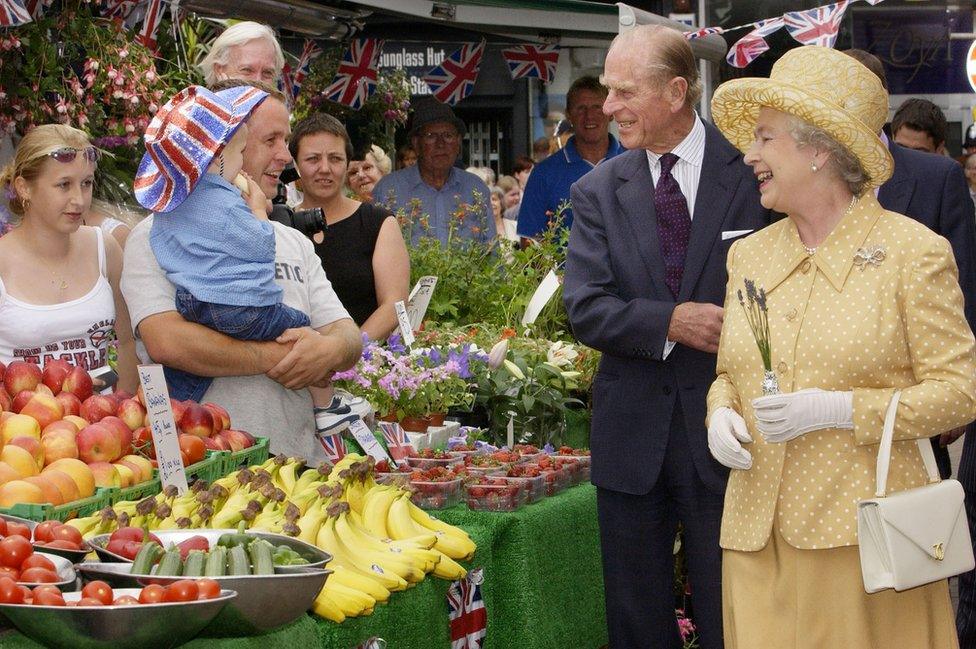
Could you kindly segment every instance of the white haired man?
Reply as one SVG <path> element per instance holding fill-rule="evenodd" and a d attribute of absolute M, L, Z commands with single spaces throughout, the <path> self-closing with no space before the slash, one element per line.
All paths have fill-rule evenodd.
<path fill-rule="evenodd" d="M 208 86 L 220 80 L 233 78 L 260 81 L 274 86 L 279 78 L 284 65 L 284 57 L 282 49 L 272 29 L 260 23 L 245 21 L 227 28 L 213 43 L 209 52 L 199 65 Z"/>

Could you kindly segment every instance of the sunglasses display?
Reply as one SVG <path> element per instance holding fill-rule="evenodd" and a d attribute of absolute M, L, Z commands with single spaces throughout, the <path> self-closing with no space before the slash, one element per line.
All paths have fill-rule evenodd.
<path fill-rule="evenodd" d="M 92 145 L 83 149 L 79 149 L 71 147 L 64 147 L 51 152 L 48 155 L 59 162 L 64 163 L 70 163 L 74 161 L 79 153 L 83 154 L 86 161 L 93 163 L 97 163 L 100 158 L 100 151 Z"/>

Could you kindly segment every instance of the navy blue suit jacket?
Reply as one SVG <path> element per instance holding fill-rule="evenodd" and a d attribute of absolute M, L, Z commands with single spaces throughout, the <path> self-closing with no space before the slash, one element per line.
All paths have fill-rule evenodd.
<path fill-rule="evenodd" d="M 726 255 L 735 238 L 722 240 L 723 231 L 757 230 L 770 223 L 770 213 L 760 205 L 757 182 L 739 152 L 712 126 L 707 124 L 703 164 L 680 292 L 676 301 L 666 285 L 653 203 L 653 183 L 645 150 L 631 150 L 602 163 L 572 186 L 571 195 L 575 218 L 570 237 L 564 285 L 564 300 L 575 337 L 603 354 L 593 385 L 593 406 L 591 430 L 592 482 L 601 488 L 633 494 L 646 494 L 657 480 L 668 443 L 672 415 L 678 405 L 684 417 L 689 446 L 698 473 L 708 488 L 720 494 L 724 489 L 728 471 L 709 455 L 705 422 L 707 392 L 715 376 L 716 356 L 678 344 L 662 361 L 671 314 L 676 304 L 689 301 L 723 305 L 727 280 Z"/>

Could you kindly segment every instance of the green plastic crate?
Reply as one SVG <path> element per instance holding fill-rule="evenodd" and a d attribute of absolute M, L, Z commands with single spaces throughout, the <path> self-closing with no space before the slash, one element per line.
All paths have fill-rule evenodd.
<path fill-rule="evenodd" d="M 266 461 L 269 457 L 269 439 L 264 437 L 256 437 L 254 446 L 234 452 L 224 453 L 224 462 L 222 475 L 227 475 L 236 470 L 242 467 L 259 465 Z"/>
<path fill-rule="evenodd" d="M 158 477 L 154 477 L 153 479 L 130 487 L 111 489 L 109 494 L 110 502 L 113 505 L 122 501 L 129 501 L 140 500 L 148 496 L 158 494 L 161 490 L 161 483 Z"/>
<path fill-rule="evenodd" d="M 197 480 L 203 480 L 209 483 L 223 476 L 223 459 L 216 455 L 210 455 L 203 460 L 194 464 L 185 467 L 188 484 Z"/>
<path fill-rule="evenodd" d="M 9 508 L 0 508 L 0 513 L 8 514 L 34 521 L 41 522 L 47 520 L 54 520 L 65 521 L 73 518 L 91 516 L 110 504 L 110 497 L 113 489 L 98 488 L 93 496 L 56 506 L 49 504 L 31 504 L 21 503 Z"/>

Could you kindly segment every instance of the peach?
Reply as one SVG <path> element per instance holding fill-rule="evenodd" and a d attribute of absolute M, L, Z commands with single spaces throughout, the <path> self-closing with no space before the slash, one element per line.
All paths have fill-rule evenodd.
<path fill-rule="evenodd" d="M 64 503 L 62 493 L 55 483 L 42 476 L 34 476 L 23 479 L 24 481 L 34 485 L 41 489 L 44 495 L 45 502 L 48 502 L 56 506 Z"/>
<path fill-rule="evenodd" d="M 40 439 L 40 427 L 36 419 L 27 415 L 21 414 L 15 414 L 6 418 L 0 425 L 0 438 L 5 444 L 16 437 L 26 436 L 33 437 Z"/>
<path fill-rule="evenodd" d="M 4 422 L 15 414 L 11 411 L 0 411 L 0 428 Z"/>
<path fill-rule="evenodd" d="M 72 393 L 63 391 L 59 393 L 55 397 L 61 404 L 65 415 L 79 415 L 82 403 L 80 399 Z"/>
<path fill-rule="evenodd" d="M 44 467 L 45 459 L 45 451 L 41 441 L 32 437 L 16 437 L 9 442 L 8 445 L 15 446 L 22 448 L 31 454 L 39 471 Z"/>
<path fill-rule="evenodd" d="M 63 419 L 72 423 L 80 430 L 88 425 L 90 422 L 83 418 L 79 416 L 75 415 L 66 415 Z"/>
<path fill-rule="evenodd" d="M 72 370 L 72 365 L 67 361 L 63 359 L 53 359 L 45 364 L 42 374 L 42 383 L 52 390 L 54 394 L 59 394 L 62 390 L 63 381 Z"/>
<path fill-rule="evenodd" d="M 22 479 L 20 475 L 15 469 L 5 462 L 0 461 L 0 484 L 3 484 L 12 480 L 17 480 Z"/>
<path fill-rule="evenodd" d="M 210 411 L 213 416 L 214 424 L 214 433 L 231 428 L 231 423 L 230 416 L 227 410 L 220 405 L 208 402 L 208 403 L 201 404 Z"/>
<path fill-rule="evenodd" d="M 16 413 L 20 413 L 23 408 L 33 397 L 36 393 L 35 391 L 25 390 L 17 393 L 12 397 L 11 410 Z"/>
<path fill-rule="evenodd" d="M 211 411 L 197 403 L 189 402 L 177 423 L 181 432 L 203 438 L 211 436 L 215 431 L 214 417 Z"/>
<path fill-rule="evenodd" d="M 138 480 L 132 468 L 131 464 L 120 461 L 113 464 L 120 478 L 121 487 L 125 488 L 138 484 Z"/>
<path fill-rule="evenodd" d="M 118 417 L 133 431 L 141 427 L 144 423 L 147 412 L 140 402 L 134 399 L 126 399 L 120 403 L 118 410 Z"/>
<path fill-rule="evenodd" d="M 43 394 L 51 397 L 55 396 L 54 392 L 48 387 L 44 384 L 40 383 L 34 391 L 39 394 Z"/>
<path fill-rule="evenodd" d="M 18 473 L 21 478 L 37 475 L 38 469 L 34 457 L 28 451 L 21 447 L 10 444 L 6 444 L 0 452 L 0 461 L 6 462 L 9 465 Z"/>
<path fill-rule="evenodd" d="M 3 382 L 8 392 L 13 395 L 25 390 L 34 391 L 42 378 L 42 373 L 37 364 L 17 360 L 10 363 L 6 368 L 3 377 Z"/>
<path fill-rule="evenodd" d="M 62 499 L 65 503 L 80 499 L 80 495 L 79 488 L 71 477 L 65 472 L 58 470 L 44 470 L 41 475 L 57 486 L 62 495 Z"/>
<path fill-rule="evenodd" d="M 118 438 L 121 450 L 118 457 L 130 453 L 132 449 L 133 432 L 124 421 L 117 417 L 113 416 L 108 416 L 97 423 L 108 427 Z M 115 457 L 108 461 L 115 461 Z"/>
<path fill-rule="evenodd" d="M 43 473 L 53 470 L 63 471 L 73 480 L 78 488 L 81 498 L 86 498 L 94 494 L 95 490 L 94 478 L 90 469 L 87 464 L 78 459 L 64 458 L 56 461 L 50 464 L 44 469 Z"/>
<path fill-rule="evenodd" d="M 74 366 L 63 380 L 61 390 L 73 393 L 79 400 L 84 401 L 93 394 L 92 378 L 83 368 Z"/>
<path fill-rule="evenodd" d="M 0 485 L 0 507 L 7 508 L 19 503 L 27 503 L 42 504 L 47 502 L 43 491 L 38 486 L 22 480 L 14 480 Z"/>
<path fill-rule="evenodd" d="M 7 411 L 11 410 L 12 404 L 12 399 L 7 393 L 2 383 L 0 383 L 0 411 Z"/>
<path fill-rule="evenodd" d="M 114 415 L 116 411 L 116 405 L 113 399 L 104 395 L 96 394 L 89 397 L 83 401 L 79 415 L 93 424 L 98 422 L 103 418 Z"/>
<path fill-rule="evenodd" d="M 48 464 L 63 458 L 70 458 L 77 459 L 79 455 L 76 439 L 76 432 L 63 429 L 56 429 L 43 433 L 41 440 L 41 444 L 44 450 L 45 459 Z"/>
<path fill-rule="evenodd" d="M 59 430 L 70 431 L 73 435 L 77 433 L 79 429 L 76 423 L 65 419 L 63 419 L 52 423 L 42 429 L 41 435 L 42 439 L 47 433 Z"/>
<path fill-rule="evenodd" d="M 117 488 L 122 486 L 122 479 L 118 470 L 115 465 L 107 462 L 93 462 L 88 465 L 91 470 L 94 478 L 96 487 L 108 488 L 111 487 Z"/>
<path fill-rule="evenodd" d="M 118 461 L 123 462 L 133 465 L 135 467 L 134 471 L 136 474 L 136 483 L 144 482 L 152 479 L 153 475 L 153 467 L 152 462 L 148 459 L 139 455 L 132 454 L 125 456 Z"/>
<path fill-rule="evenodd" d="M 225 451 L 232 450 L 226 439 L 218 433 L 211 437 L 209 437 L 203 440 L 207 449 Z"/>
<path fill-rule="evenodd" d="M 254 445 L 255 441 L 253 437 L 248 433 L 238 430 L 231 429 L 220 432 L 219 436 L 225 439 L 231 450 L 236 452 Z"/>
<path fill-rule="evenodd" d="M 53 396 L 37 392 L 20 411 L 20 414 L 30 416 L 36 419 L 42 429 L 49 424 L 62 419 L 64 412 L 62 404 Z"/>
<path fill-rule="evenodd" d="M 107 425 L 100 423 L 92 423 L 79 431 L 76 437 L 80 460 L 86 463 L 97 462 L 111 462 L 123 455 L 122 451 L 121 442 L 116 432 Z"/>

